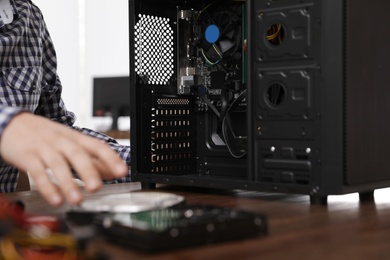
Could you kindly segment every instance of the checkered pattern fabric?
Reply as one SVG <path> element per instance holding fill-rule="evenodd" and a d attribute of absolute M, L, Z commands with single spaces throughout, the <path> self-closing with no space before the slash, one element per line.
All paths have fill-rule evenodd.
<path fill-rule="evenodd" d="M 95 137 L 105 141 L 130 165 L 130 148 L 119 144 L 113 139 L 105 135 L 92 130 L 73 126 L 75 119 L 75 115 L 67 110 L 61 98 L 62 86 L 56 70 L 57 63 L 55 50 L 41 12 L 30 0 L 10 0 L 14 10 L 14 21 L 10 24 L 4 24 L 0 13 L 0 136 L 10 119 L 21 111 L 29 111 L 74 128 L 81 132 Z M 15 190 L 18 178 L 18 170 L 11 166 L 0 162 L 0 192 L 11 192 Z M 126 182 L 131 181 L 130 171 L 128 177 L 115 180 L 110 182 Z"/>

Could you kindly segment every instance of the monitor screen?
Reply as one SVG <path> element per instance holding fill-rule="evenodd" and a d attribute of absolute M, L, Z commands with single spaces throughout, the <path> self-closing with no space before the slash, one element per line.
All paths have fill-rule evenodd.
<path fill-rule="evenodd" d="M 112 130 L 118 130 L 118 118 L 122 116 L 130 116 L 130 81 L 128 75 L 123 77 L 98 77 L 93 79 L 93 116 L 97 117 L 101 117 L 106 116 L 112 117 Z"/>

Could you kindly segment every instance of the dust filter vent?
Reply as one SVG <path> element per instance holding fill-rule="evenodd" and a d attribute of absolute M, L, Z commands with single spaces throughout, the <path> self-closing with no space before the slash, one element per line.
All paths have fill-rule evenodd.
<path fill-rule="evenodd" d="M 169 19 L 160 17 L 139 14 L 139 20 L 135 26 L 135 72 L 140 76 L 142 83 L 147 84 L 164 85 L 168 84 L 169 80 L 173 74 L 174 68 L 174 62 L 173 35 L 173 31 L 169 23 Z"/>

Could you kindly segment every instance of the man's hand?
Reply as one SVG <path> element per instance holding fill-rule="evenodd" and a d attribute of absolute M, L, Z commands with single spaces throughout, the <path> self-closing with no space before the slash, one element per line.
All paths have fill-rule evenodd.
<path fill-rule="evenodd" d="M 0 142 L 0 153 L 3 159 L 8 163 L 16 167 L 21 171 L 28 172 L 35 181 L 37 188 L 46 200 L 52 205 L 56 206 L 61 204 L 64 198 L 71 204 L 79 204 L 83 198 L 82 194 L 73 180 L 71 168 L 76 170 L 80 178 L 84 181 L 86 190 L 92 192 L 98 190 L 102 185 L 102 179 L 107 180 L 119 177 L 125 177 L 128 173 L 128 168 L 118 155 L 105 143 L 92 137 L 87 136 L 65 126 L 45 118 L 25 112 L 15 116 L 6 127 L 2 135 Z M 46 173 L 48 171 L 52 172 L 60 185 L 58 187 L 52 183 Z"/>

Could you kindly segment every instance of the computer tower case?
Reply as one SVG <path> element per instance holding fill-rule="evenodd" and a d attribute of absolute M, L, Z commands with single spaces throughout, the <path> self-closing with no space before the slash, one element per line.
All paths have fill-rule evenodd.
<path fill-rule="evenodd" d="M 386 26 L 390 21 L 387 12 L 390 2 L 385 0 L 364 1 L 360 0 L 225 0 L 221 1 L 201 0 L 130 0 L 130 79 L 132 172 L 134 180 L 139 181 L 146 187 L 152 187 L 157 183 L 216 188 L 249 190 L 310 195 L 312 202 L 325 203 L 328 195 L 359 192 L 362 198 L 371 198 L 375 189 L 390 186 L 390 163 L 387 152 L 390 145 L 390 124 L 388 118 L 390 111 L 390 90 L 388 85 L 390 32 Z"/>

